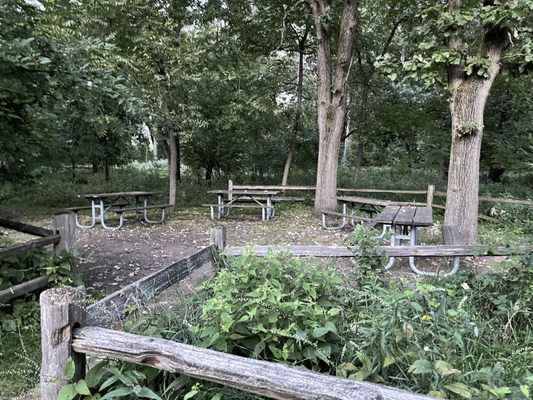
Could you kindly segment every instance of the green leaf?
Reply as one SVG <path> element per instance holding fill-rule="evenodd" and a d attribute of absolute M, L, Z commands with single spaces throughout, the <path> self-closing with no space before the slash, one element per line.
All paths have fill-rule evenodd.
<path fill-rule="evenodd" d="M 198 392 L 199 391 L 194 389 L 190 391 L 185 395 L 183 399 L 186 400 L 187 400 L 195 396 Z"/>
<path fill-rule="evenodd" d="M 458 383 L 453 383 L 445 386 L 446 389 L 462 397 L 467 399 L 471 399 L 472 398 L 472 394 L 468 387 L 465 384 L 456 382 Z"/>
<path fill-rule="evenodd" d="M 83 380 L 81 380 L 74 384 L 76 392 L 79 394 L 84 395 L 91 395 L 91 393 L 85 380 L 81 379 Z"/>
<path fill-rule="evenodd" d="M 526 398 L 530 398 L 530 390 L 528 386 L 529 385 L 522 384 L 524 385 L 520 385 L 520 390 L 524 395 Z"/>
<path fill-rule="evenodd" d="M 62 387 L 58 395 L 57 400 L 71 400 L 75 398 L 78 394 L 75 388 L 74 384 L 69 384 L 67 385 Z"/>
<path fill-rule="evenodd" d="M 72 380 L 74 376 L 75 372 L 75 366 L 74 362 L 72 358 L 69 358 L 66 365 L 64 373 L 67 380 Z"/>
<path fill-rule="evenodd" d="M 433 372 L 433 367 L 431 362 L 427 360 L 419 359 L 414 362 L 409 369 L 408 372 L 414 374 L 420 374 L 429 373 Z"/>
<path fill-rule="evenodd" d="M 126 396 L 134 392 L 132 387 L 121 387 L 110 392 L 103 396 L 101 400 L 105 400 L 110 399 L 117 397 Z"/>
<path fill-rule="evenodd" d="M 446 377 L 451 375 L 460 373 L 460 371 L 456 369 L 455 369 L 448 363 L 442 360 L 437 360 L 434 365 L 435 369 L 440 376 L 442 377 Z"/>
<path fill-rule="evenodd" d="M 147 398 L 157 400 L 162 400 L 160 396 L 159 396 L 150 389 L 146 387 L 142 387 L 138 393 L 137 392 L 137 396 L 143 398 Z"/>
<path fill-rule="evenodd" d="M 104 361 L 99 363 L 88 371 L 86 376 L 85 379 L 86 382 L 88 387 L 91 388 L 96 387 L 100 382 L 107 371 L 106 368 L 108 364 Z"/>

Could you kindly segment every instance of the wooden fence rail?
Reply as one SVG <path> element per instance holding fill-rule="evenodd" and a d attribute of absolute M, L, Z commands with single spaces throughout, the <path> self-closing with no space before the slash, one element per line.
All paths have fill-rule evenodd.
<path fill-rule="evenodd" d="M 338 192 L 344 193 L 348 192 L 365 193 L 381 193 L 402 194 L 425 195 L 432 198 L 434 197 L 446 197 L 446 192 L 439 191 L 435 191 L 433 185 L 428 185 L 428 189 L 424 190 L 383 189 L 361 188 L 337 188 Z M 316 189 L 316 186 L 291 185 L 242 185 L 236 184 L 229 180 L 228 183 L 228 190 L 285 190 L 308 191 L 312 191 Z M 503 203 L 520 205 L 533 206 L 533 200 L 502 198 L 498 198 L 483 196 L 479 196 L 479 202 Z M 432 205 L 435 207 L 441 209 L 445 209 L 445 207 L 441 205 Z"/>
<path fill-rule="evenodd" d="M 355 399 L 368 400 L 428 400 L 429 397 L 382 385 L 339 378 L 277 363 L 255 360 L 162 339 L 130 334 L 98 327 L 84 326 L 85 316 L 84 291 L 76 288 L 56 288 L 45 291 L 41 296 L 42 363 L 41 390 L 42 400 L 55 400 L 62 386 L 66 385 L 65 368 L 70 357 L 74 360 L 77 379 L 83 377 L 85 370 L 85 354 L 91 354 L 153 367 L 160 369 L 222 384 L 275 399 L 314 400 L 351 400 Z"/>
<path fill-rule="evenodd" d="M 24 243 L 0 248 L 0 261 L 15 255 L 27 252 L 27 251 L 44 247 L 50 245 L 54 245 L 54 253 L 59 254 L 65 251 L 74 253 L 75 245 L 76 227 L 73 213 L 66 213 L 62 212 L 54 215 L 54 222 L 55 230 L 35 226 L 17 221 L 4 219 L 0 219 L 0 226 L 36 236 L 41 236 L 40 238 Z M 12 299 L 32 291 L 44 288 L 48 285 L 48 276 L 41 276 L 26 282 L 21 283 L 0 291 L 0 304 L 9 302 Z"/>
<path fill-rule="evenodd" d="M 328 246 L 309 246 L 301 245 L 279 246 L 261 246 L 257 245 L 251 247 L 251 251 L 258 256 L 264 256 L 273 251 L 287 251 L 295 256 L 302 257 L 306 256 L 315 257 L 326 257 L 330 258 L 341 257 L 371 257 L 385 255 L 393 257 L 443 257 L 466 256 L 504 256 L 528 254 L 533 253 L 533 248 L 529 248 L 524 246 L 511 247 L 482 245 L 431 245 L 409 246 L 380 246 L 370 250 L 361 251 L 359 246 L 346 247 Z M 235 256 L 240 255 L 246 250 L 246 247 L 229 247 L 224 250 L 226 254 Z"/>

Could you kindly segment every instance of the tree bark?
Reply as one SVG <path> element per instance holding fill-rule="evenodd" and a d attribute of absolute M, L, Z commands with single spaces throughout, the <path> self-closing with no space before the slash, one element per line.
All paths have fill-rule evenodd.
<path fill-rule="evenodd" d="M 357 17 L 357 0 L 345 0 L 342 14 L 334 74 L 332 70 L 331 36 L 331 25 L 329 21 L 331 14 L 330 0 L 308 0 L 315 25 L 318 43 L 317 52 L 318 87 L 318 103 L 317 107 L 319 136 L 319 152 L 318 159 L 315 204 L 315 211 L 322 210 L 334 211 L 337 206 L 336 194 L 337 190 L 337 174 L 340 144 L 347 114 L 347 81 L 350 71 L 352 60 Z"/>
<path fill-rule="evenodd" d="M 483 117 L 486 101 L 493 83 L 500 70 L 500 61 L 503 53 L 508 44 L 508 31 L 497 24 L 486 28 L 478 53 L 480 59 L 488 59 L 491 64 L 482 77 L 475 72 L 467 76 L 463 66 L 449 66 L 449 82 L 452 93 L 450 104 L 450 109 L 452 125 L 452 141 L 449 166 L 446 207 L 444 225 L 455 225 L 468 243 L 477 240 L 478 221 L 477 220 L 479 195 L 479 164 L 484 121 Z M 450 36 L 448 44 L 451 49 L 459 49 L 462 44 L 460 35 Z M 461 8 L 462 4 L 461 0 L 449 0 L 448 9 L 451 14 Z"/>
<path fill-rule="evenodd" d="M 304 67 L 304 62 L 306 43 L 309 31 L 309 27 L 307 23 L 302 37 L 298 39 L 299 64 L 298 67 L 297 95 L 296 106 L 296 110 L 289 149 L 286 160 L 282 180 L 282 185 L 287 185 L 292 160 L 296 147 L 297 137 L 299 129 L 302 111 Z"/>
<path fill-rule="evenodd" d="M 178 162 L 178 148 L 176 134 L 174 127 L 169 127 L 168 133 L 169 155 L 169 204 L 174 205 L 176 204 L 177 193 L 178 171 L 179 167 Z"/>

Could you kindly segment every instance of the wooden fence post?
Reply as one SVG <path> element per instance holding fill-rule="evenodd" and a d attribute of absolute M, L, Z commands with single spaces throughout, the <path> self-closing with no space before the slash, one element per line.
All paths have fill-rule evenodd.
<path fill-rule="evenodd" d="M 72 212 L 59 212 L 54 215 L 54 227 L 55 231 L 61 235 L 61 241 L 54 246 L 54 253 L 59 254 L 64 251 L 68 252 L 76 256 L 76 250 L 75 246 L 76 238 L 76 229 L 75 214 Z"/>
<path fill-rule="evenodd" d="M 233 191 L 233 182 L 230 178 L 230 180 L 228 180 L 228 191 L 231 193 L 228 193 L 228 201 L 231 201 L 232 199 L 232 195 L 231 191 Z"/>
<path fill-rule="evenodd" d="M 67 382 L 65 370 L 70 357 L 74 362 L 75 368 L 74 381 L 83 378 L 85 374 L 85 354 L 71 352 L 71 341 L 73 328 L 85 325 L 86 316 L 85 299 L 85 292 L 83 288 L 63 287 L 46 290 L 40 295 L 41 321 L 41 339 L 42 357 L 40 381 L 41 385 L 41 400 L 56 400 L 60 390 Z"/>
<path fill-rule="evenodd" d="M 214 242 L 215 246 L 219 252 L 221 252 L 225 249 L 226 245 L 226 238 L 227 230 L 225 226 L 221 225 L 217 225 L 214 229 Z"/>
<path fill-rule="evenodd" d="M 433 203 L 433 199 L 435 190 L 435 186 L 431 184 L 429 184 L 427 190 L 427 207 L 432 207 Z"/>

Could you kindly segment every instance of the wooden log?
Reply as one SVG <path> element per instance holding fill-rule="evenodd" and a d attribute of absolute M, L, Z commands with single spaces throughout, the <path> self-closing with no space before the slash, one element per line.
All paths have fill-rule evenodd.
<path fill-rule="evenodd" d="M 162 339 L 131 334 L 95 327 L 85 327 L 75 330 L 72 348 L 77 352 L 113 358 L 142 365 L 146 365 L 174 373 L 178 373 L 230 386 L 242 390 L 276 399 L 313 400 L 352 400 L 356 399 L 373 400 L 429 400 L 429 397 L 382 385 L 339 378 L 309 371 L 302 368 L 293 367 L 282 364 L 251 359 Z"/>
<path fill-rule="evenodd" d="M 0 226 L 21 232 L 37 236 L 44 237 L 49 236 L 55 234 L 52 230 L 41 227 L 39 227 L 21 222 L 0 218 Z"/>
<path fill-rule="evenodd" d="M 282 251 L 287 251 L 295 256 L 302 257 L 308 256 L 315 257 L 355 257 L 360 256 L 365 257 L 385 255 L 397 257 L 442 257 L 465 256 L 504 256 L 525 254 L 529 254 L 533 253 L 533 248 L 529 248 L 524 246 L 519 246 L 514 248 L 501 246 L 475 245 L 435 245 L 405 246 L 380 246 L 372 251 L 365 251 L 363 255 L 358 246 L 351 247 L 323 246 L 312 246 L 292 245 L 290 246 L 253 246 L 251 251 L 258 256 L 266 256 L 269 252 Z M 227 247 L 224 252 L 229 255 L 240 255 L 245 251 L 246 247 Z"/>
<path fill-rule="evenodd" d="M 54 244 L 58 243 L 62 237 L 59 235 L 53 235 L 37 239 L 21 244 L 11 246 L 0 249 L 0 261 L 14 255 L 20 254 L 30 250 L 43 247 L 47 245 Z"/>
<path fill-rule="evenodd" d="M 54 246 L 54 253 L 59 254 L 63 252 L 67 252 L 76 255 L 76 246 L 75 248 L 77 226 L 74 212 L 62 212 L 54 214 L 54 224 L 56 232 L 61 236 L 61 240 L 56 244 Z"/>
<path fill-rule="evenodd" d="M 87 312 L 87 323 L 92 326 L 106 327 L 119 320 L 123 317 L 125 305 L 132 305 L 136 307 L 142 307 L 158 294 L 175 283 L 180 281 L 189 275 L 190 273 L 204 264 L 211 261 L 213 256 L 213 247 L 207 247 L 188 257 L 170 265 L 135 282 L 107 296 L 96 303 L 88 307 Z"/>
<path fill-rule="evenodd" d="M 30 292 L 43 288 L 47 286 L 49 281 L 47 276 L 43 276 L 18 284 L 6 289 L 0 291 L 0 304 L 5 304 L 15 298 Z"/>
<path fill-rule="evenodd" d="M 220 252 L 221 252 L 225 249 L 226 245 L 227 231 L 226 227 L 222 225 L 217 225 L 214 229 L 213 235 L 214 237 L 214 244 L 216 249 Z"/>
<path fill-rule="evenodd" d="M 63 287 L 46 290 L 40 295 L 41 318 L 41 343 L 42 353 L 41 376 L 41 400 L 56 400 L 60 390 L 67 382 L 65 371 L 69 357 L 74 361 L 75 369 L 74 380 L 81 379 L 85 373 L 85 354 L 71 352 L 72 332 L 75 326 L 85 326 L 85 293 L 83 288 Z"/>

